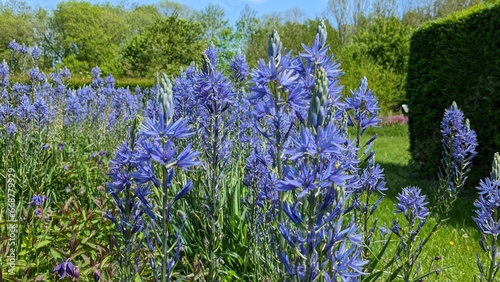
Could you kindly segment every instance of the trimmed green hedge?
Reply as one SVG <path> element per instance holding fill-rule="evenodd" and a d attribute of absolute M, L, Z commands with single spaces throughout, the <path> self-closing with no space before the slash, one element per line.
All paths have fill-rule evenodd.
<path fill-rule="evenodd" d="M 410 150 L 412 155 L 413 163 L 421 177 L 435 177 L 440 163 L 442 145 L 439 127 L 445 110 L 455 101 L 470 121 L 471 127 L 478 133 L 478 154 L 475 159 L 468 184 L 476 186 L 480 178 L 489 175 L 494 152 L 500 151 L 500 3 L 492 5 L 481 4 L 462 11 L 440 20 L 428 23 L 414 32 L 411 41 L 406 89 L 410 112 L 409 117 Z"/>

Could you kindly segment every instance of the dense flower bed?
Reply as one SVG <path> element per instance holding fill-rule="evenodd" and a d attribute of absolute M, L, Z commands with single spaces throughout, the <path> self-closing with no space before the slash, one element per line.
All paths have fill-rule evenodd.
<path fill-rule="evenodd" d="M 46 75 L 36 68 L 36 51 L 13 46 L 13 55 L 35 65 L 28 70 L 29 83 L 10 83 L 8 64 L 0 65 L 0 138 L 3 148 L 2 167 L 9 190 L 1 201 L 12 205 L 7 233 L 2 255 L 14 254 L 12 265 L 2 272 L 5 280 L 20 276 L 41 279 L 53 277 L 99 281 L 160 281 L 199 279 L 216 282 L 224 279 L 307 281 L 374 281 L 379 279 L 413 281 L 441 273 L 438 267 L 423 270 L 419 259 L 430 237 L 445 221 L 466 179 L 477 144 L 475 133 L 456 104 L 446 110 L 441 124 L 443 159 L 433 203 L 418 187 L 404 187 L 396 198 L 394 220 L 382 224 L 377 221 L 377 211 L 387 189 L 383 169 L 376 161 L 372 146 L 378 135 L 365 136 L 368 128 L 405 121 L 403 116 L 383 121 L 378 116 L 378 103 L 365 78 L 349 97 L 341 98 L 340 65 L 327 50 L 325 25 L 319 24 L 315 41 L 294 58 L 285 50 L 276 31 L 269 38 L 268 58 L 259 60 L 257 67 L 250 71 L 242 55 L 235 56 L 228 75 L 219 69 L 217 51 L 212 46 L 204 52 L 202 66 L 192 65 L 173 80 L 161 74 L 153 89 L 115 88 L 112 75 L 102 78 L 99 68 L 92 69 L 92 84 L 72 91 L 65 83 L 71 74 L 65 69 Z M 500 159 L 496 156 L 491 177 L 480 183 L 475 220 L 487 239 L 481 241 L 484 251 L 488 253 L 491 267 L 480 267 L 481 279 L 492 281 L 497 271 L 496 240 L 498 233 L 497 200 L 500 172 Z M 431 228 L 424 228 L 432 211 L 436 219 Z"/>

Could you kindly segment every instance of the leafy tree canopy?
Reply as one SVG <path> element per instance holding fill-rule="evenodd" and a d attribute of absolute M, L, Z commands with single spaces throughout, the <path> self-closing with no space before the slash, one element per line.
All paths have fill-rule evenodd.
<path fill-rule="evenodd" d="M 113 7 L 109 5 L 94 5 L 87 2 L 81 2 L 71 1 L 69 2 L 60 2 L 54 12 L 53 28 L 57 34 L 57 39 L 63 64 L 69 67 L 74 71 L 89 71 L 93 66 L 98 66 L 102 69 L 104 73 L 109 72 L 118 73 L 120 68 L 119 60 L 120 45 L 123 41 L 126 33 L 127 27 L 123 18 L 121 17 L 119 8 Z"/>
<path fill-rule="evenodd" d="M 202 35 L 202 29 L 199 23 L 182 19 L 176 16 L 171 16 L 164 19 L 157 20 L 154 25 L 146 29 L 142 34 L 134 36 L 124 50 L 124 70 L 126 75 L 137 77 L 153 77 L 160 72 L 164 72 L 170 75 L 174 75 L 178 73 L 181 67 L 187 67 L 192 61 L 196 62 L 200 61 L 201 55 L 207 44 Z"/>

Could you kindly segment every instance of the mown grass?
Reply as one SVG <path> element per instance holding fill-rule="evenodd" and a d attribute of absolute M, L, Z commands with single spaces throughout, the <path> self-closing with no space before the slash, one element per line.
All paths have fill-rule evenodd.
<path fill-rule="evenodd" d="M 474 212 L 473 202 L 476 197 L 475 193 L 469 193 L 460 197 L 456 202 L 448 220 L 429 240 L 420 259 L 422 266 L 420 273 L 428 271 L 432 261 L 434 267 L 439 266 L 442 270 L 440 275 L 431 275 L 424 281 L 473 281 L 473 277 L 478 273 L 476 261 L 476 253 L 483 254 L 478 242 L 481 235 L 476 225 L 472 219 Z M 384 169 L 388 189 L 384 200 L 375 214 L 381 224 L 391 227 L 392 218 L 402 216 L 394 214 L 396 197 L 403 187 L 410 186 L 419 186 L 425 194 L 430 195 L 437 182 L 429 180 L 416 178 L 413 173 L 409 164 L 410 159 L 408 129 L 406 125 L 395 125 L 372 129 L 365 134 L 367 139 L 375 133 L 380 134 L 373 146 L 376 153 L 376 160 Z M 425 236 L 436 222 L 436 218 L 431 215 L 421 234 Z M 442 257 L 439 261 L 433 261 L 436 256 Z"/>

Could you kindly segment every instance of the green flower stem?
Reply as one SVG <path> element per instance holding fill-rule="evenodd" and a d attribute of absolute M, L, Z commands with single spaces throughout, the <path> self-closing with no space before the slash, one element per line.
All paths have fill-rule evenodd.
<path fill-rule="evenodd" d="M 163 178 L 162 189 L 163 193 L 162 198 L 162 232 L 163 236 L 162 241 L 162 259 L 161 266 L 162 264 L 161 276 L 160 281 L 165 282 L 171 279 L 167 277 L 168 267 L 168 247 L 167 243 L 169 234 L 168 231 L 168 219 L 169 215 L 168 202 L 168 170 L 166 166 L 163 166 L 162 169 Z"/>
<path fill-rule="evenodd" d="M 495 281 L 495 275 L 497 271 L 495 268 L 497 268 L 496 263 L 497 265 L 496 261 L 497 253 L 496 255 L 497 249 L 497 240 L 496 236 L 492 236 L 491 251 L 491 255 L 490 268 L 489 268 L 487 281 L 490 282 Z M 494 222 L 498 222 L 498 210 L 499 209 L 495 208 L 493 214 L 493 218 Z"/>

